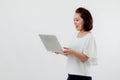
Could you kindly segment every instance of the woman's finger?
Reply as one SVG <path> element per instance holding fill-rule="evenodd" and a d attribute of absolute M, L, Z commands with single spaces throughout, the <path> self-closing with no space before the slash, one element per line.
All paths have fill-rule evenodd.
<path fill-rule="evenodd" d="M 62 48 L 66 49 L 68 49 L 70 48 L 64 47 Z"/>

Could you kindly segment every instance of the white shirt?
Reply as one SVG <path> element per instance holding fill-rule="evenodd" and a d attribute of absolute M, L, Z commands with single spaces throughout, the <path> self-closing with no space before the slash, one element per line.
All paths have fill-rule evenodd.
<path fill-rule="evenodd" d="M 88 56 L 88 60 L 85 62 L 83 62 L 79 59 L 73 55 L 68 55 L 67 64 L 66 68 L 67 67 L 68 74 L 81 75 L 86 76 L 90 76 L 89 72 L 91 64 L 92 65 L 93 64 L 97 64 L 97 53 L 95 40 L 93 35 L 91 34 L 93 33 L 90 33 L 85 36 L 81 38 L 77 38 L 77 36 L 74 36 L 74 37 L 69 46 L 69 48 L 70 48 L 80 53 L 82 53 Z"/>

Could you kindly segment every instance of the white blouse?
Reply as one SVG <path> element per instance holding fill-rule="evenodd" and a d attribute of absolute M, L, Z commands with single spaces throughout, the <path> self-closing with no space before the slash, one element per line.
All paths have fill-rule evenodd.
<path fill-rule="evenodd" d="M 83 62 L 79 59 L 73 55 L 68 55 L 67 64 L 66 68 L 67 67 L 68 74 L 81 75 L 86 76 L 90 76 L 89 72 L 91 64 L 92 65 L 98 64 L 97 63 L 97 53 L 95 40 L 93 35 L 91 34 L 93 33 L 90 33 L 85 36 L 81 38 L 77 38 L 77 36 L 74 36 L 74 37 L 71 42 L 69 46 L 69 48 L 70 48 L 74 50 L 80 52 L 78 53 L 82 53 L 88 56 L 88 60 L 85 62 Z"/>

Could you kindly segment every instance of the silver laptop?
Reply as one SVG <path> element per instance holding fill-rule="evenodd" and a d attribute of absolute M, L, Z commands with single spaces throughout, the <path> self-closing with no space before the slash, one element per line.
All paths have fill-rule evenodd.
<path fill-rule="evenodd" d="M 54 35 L 40 34 L 39 35 L 39 36 L 45 47 L 47 51 L 56 52 L 64 50 L 63 49 L 60 44 L 56 36 Z"/>

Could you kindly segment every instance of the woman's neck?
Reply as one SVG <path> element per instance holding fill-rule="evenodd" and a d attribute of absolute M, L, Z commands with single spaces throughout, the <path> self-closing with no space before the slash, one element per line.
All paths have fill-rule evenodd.
<path fill-rule="evenodd" d="M 90 31 L 79 31 L 77 37 L 82 37 L 90 33 Z"/>

